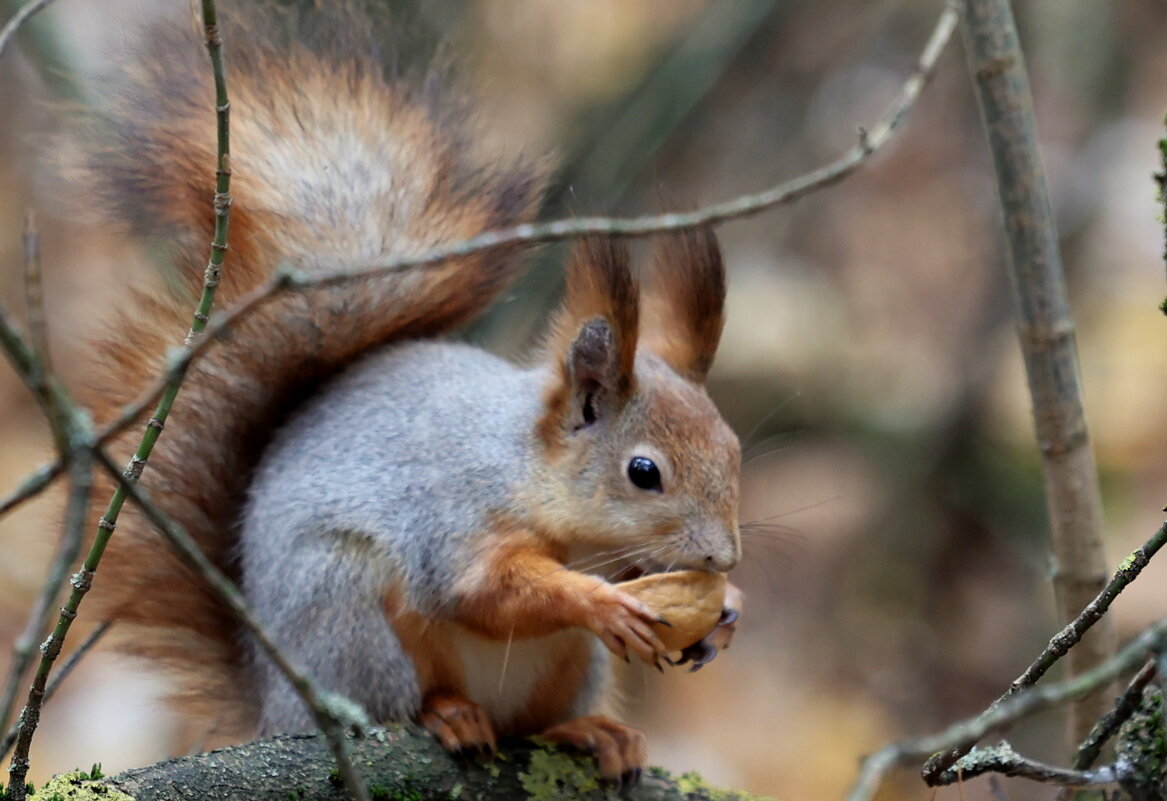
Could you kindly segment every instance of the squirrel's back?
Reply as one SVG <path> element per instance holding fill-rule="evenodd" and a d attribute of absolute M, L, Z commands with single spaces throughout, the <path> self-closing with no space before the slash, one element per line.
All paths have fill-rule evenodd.
<path fill-rule="evenodd" d="M 309 275 L 351 270 L 532 219 L 545 184 L 545 164 L 500 157 L 481 145 L 471 104 L 434 63 L 407 68 L 398 32 L 379 39 L 376 25 L 350 2 L 332 2 L 307 10 L 251 2 L 221 22 L 231 114 L 232 186 L 229 246 L 216 305 L 221 310 L 286 265 Z M 320 383 L 369 348 L 391 342 L 443 334 L 484 309 L 522 270 L 521 254 L 511 247 L 458 260 L 276 297 L 241 320 L 192 367 L 141 482 L 164 510 L 188 530 L 222 569 L 238 579 L 232 548 L 251 475 L 274 430 Z M 101 346 L 104 359 L 86 390 L 99 423 L 111 419 L 165 369 L 167 349 L 180 343 L 190 321 L 212 238 L 215 170 L 215 104 L 209 60 L 192 26 L 158 23 L 142 32 L 134 62 L 112 81 L 113 91 L 81 145 L 84 173 L 110 223 L 126 223 L 133 234 L 170 244 L 171 261 L 182 292 L 139 292 L 137 307 L 115 320 Z M 127 506 L 95 584 L 105 617 L 152 627 L 125 639 L 129 649 L 177 667 L 185 680 L 181 692 L 189 710 L 216 713 L 236 701 L 241 719 L 249 716 L 238 633 L 220 602 L 177 561 L 142 516 Z M 113 450 L 127 460 L 141 428 L 126 431 Z"/>
<path fill-rule="evenodd" d="M 255 586 L 277 587 L 284 583 L 278 577 L 283 554 L 302 538 L 319 535 L 319 531 L 374 531 L 393 560 L 412 608 L 423 613 L 435 611 L 445 590 L 460 578 L 459 569 L 472 561 L 465 551 L 476 547 L 492 523 L 492 516 L 511 512 L 498 506 L 501 499 L 515 498 L 532 481 L 530 470 L 536 447 L 533 421 L 541 413 L 544 370 L 523 370 L 479 349 L 456 343 L 416 342 L 369 354 L 324 386 L 291 417 L 266 452 L 253 480 L 243 524 L 242 548 L 245 580 Z"/>

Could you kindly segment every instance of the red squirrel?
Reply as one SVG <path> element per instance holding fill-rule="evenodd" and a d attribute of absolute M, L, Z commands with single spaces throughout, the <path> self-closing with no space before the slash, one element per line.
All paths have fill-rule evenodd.
<path fill-rule="evenodd" d="M 278 646 L 320 685 L 354 699 L 378 721 L 417 720 L 450 749 L 493 748 L 497 736 L 535 734 L 594 753 L 605 777 L 637 776 L 646 761 L 643 735 L 609 717 L 613 656 L 658 665 L 668 654 L 651 628 L 660 615 L 611 582 L 618 576 L 678 569 L 729 571 L 738 561 L 739 442 L 704 390 L 723 324 L 725 270 L 713 232 L 698 228 L 662 237 L 640 283 L 621 240 L 594 236 L 578 243 L 568 265 L 566 297 L 536 358 L 522 367 L 477 349 L 440 339 L 489 306 L 524 270 L 523 250 L 505 246 L 448 261 L 280 296 L 242 319 L 192 366 L 140 483 L 236 582 Z M 309 276 L 358 269 L 534 219 L 547 182 L 546 160 L 500 158 L 482 145 L 472 104 L 440 68 L 405 68 L 371 22 L 347 2 L 307 9 L 249 7 L 223 23 L 231 104 L 232 196 L 229 249 L 217 302 L 224 309 L 286 264 Z M 177 292 L 142 294 L 109 330 L 86 394 L 99 423 L 110 419 L 165 368 L 168 347 L 188 319 L 211 237 L 215 147 L 211 74 L 196 36 L 155 22 L 83 143 L 87 176 L 106 214 L 140 236 L 169 243 Z M 141 514 L 127 506 L 95 584 L 103 617 L 139 626 L 125 647 L 177 670 L 184 708 L 259 735 L 310 729 L 312 717 L 284 679 L 242 632 L 210 589 L 179 563 Z M 137 435 L 127 431 L 114 449 L 126 458 Z M 723 644 L 732 625 L 710 635 Z"/>

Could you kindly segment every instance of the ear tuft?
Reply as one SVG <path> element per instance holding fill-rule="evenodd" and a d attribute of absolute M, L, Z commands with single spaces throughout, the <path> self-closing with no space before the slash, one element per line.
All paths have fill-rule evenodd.
<path fill-rule="evenodd" d="M 546 348 L 547 357 L 556 364 L 555 378 L 546 398 L 547 414 L 541 425 L 542 433 L 551 440 L 555 431 L 567 431 L 586 425 L 620 407 L 633 393 L 639 314 L 639 289 L 631 270 L 628 249 L 622 241 L 609 237 L 592 236 L 582 240 L 575 246 L 567 268 L 565 301 L 554 321 Z"/>
<path fill-rule="evenodd" d="M 616 372 L 615 357 L 615 344 L 612 330 L 607 320 L 597 317 L 585 322 L 569 349 L 567 359 L 568 370 L 572 378 L 578 383 L 592 382 L 598 385 L 607 386 L 612 375 Z"/>
<path fill-rule="evenodd" d="M 723 329 L 726 282 L 724 263 L 716 237 L 711 228 L 701 227 L 671 234 L 661 239 L 647 275 L 647 284 L 644 295 L 645 308 L 642 336 L 644 347 L 658 355 L 678 373 L 698 383 L 704 381 L 712 365 Z"/>

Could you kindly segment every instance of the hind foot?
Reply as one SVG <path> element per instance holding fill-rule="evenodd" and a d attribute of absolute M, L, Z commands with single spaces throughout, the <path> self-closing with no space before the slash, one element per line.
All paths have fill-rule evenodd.
<path fill-rule="evenodd" d="M 452 692 L 436 692 L 426 695 L 418 716 L 418 722 L 435 736 L 446 750 L 452 752 L 475 751 L 494 754 L 496 747 L 496 736 L 483 708 L 462 695 Z"/>
<path fill-rule="evenodd" d="M 645 737 L 641 732 L 603 716 L 591 716 L 571 720 L 545 730 L 541 736 L 552 743 L 569 746 L 591 754 L 596 758 L 602 778 L 618 782 L 632 784 L 638 781 L 646 765 L 647 755 Z"/>

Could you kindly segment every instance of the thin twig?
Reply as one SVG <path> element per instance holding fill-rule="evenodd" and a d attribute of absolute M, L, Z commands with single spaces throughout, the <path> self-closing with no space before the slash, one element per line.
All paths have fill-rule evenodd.
<path fill-rule="evenodd" d="M 48 344 L 47 328 L 44 310 L 44 297 L 40 261 L 39 234 L 34 210 L 30 208 L 26 211 L 22 233 L 22 240 L 24 259 L 24 285 L 30 345 L 33 351 L 37 355 L 41 369 L 48 373 L 53 371 Z"/>
<path fill-rule="evenodd" d="M 10 770 L 10 791 L 13 801 L 23 801 L 28 764 L 28 753 L 38 720 L 48 675 L 110 539 L 126 497 L 125 486 L 139 478 L 158 438 L 185 376 L 183 371 L 172 378 L 163 392 L 157 407 L 125 472 L 128 481 L 119 484 L 107 506 L 82 569 L 73 579 L 73 590 L 61 611 L 56 627 L 42 648 L 42 656 L 21 718 Z M 216 189 L 214 197 L 215 230 L 201 295 L 186 341 L 188 347 L 200 337 L 206 326 L 221 277 L 223 261 L 226 253 L 231 199 L 230 195 L 229 106 L 221 55 L 221 43 L 213 0 L 203 0 L 203 17 L 207 44 L 215 80 L 218 141 L 216 160 Z M 2 344 L 7 344 L 25 378 L 37 391 L 37 378 L 44 375 L 35 356 L 17 337 L 7 336 Z M 87 504 L 92 453 L 87 440 L 80 449 L 70 454 L 70 473 L 83 464 L 85 477 L 74 475 L 72 485 L 76 496 L 83 488 Z M 43 404 L 56 433 L 60 424 L 56 421 L 64 416 L 77 417 L 77 408 L 62 390 L 61 397 L 46 398 Z M 84 523 L 83 509 L 79 525 Z M 80 542 L 80 528 L 75 535 Z"/>
<path fill-rule="evenodd" d="M 1157 662 L 1151 659 L 1133 678 L 1124 692 L 1116 701 L 1113 709 L 1097 722 L 1078 750 L 1074 764 L 1074 769 L 1083 770 L 1090 768 L 1101 752 L 1104 745 L 1118 730 L 1121 725 L 1138 709 L 1142 701 L 1144 689 L 1157 674 Z"/>
<path fill-rule="evenodd" d="M 938 752 L 961 748 L 964 754 L 974 744 L 990 733 L 1005 728 L 1021 719 L 1092 693 L 1112 682 L 1119 676 L 1133 669 L 1153 654 L 1161 653 L 1167 646 L 1167 618 L 1163 618 L 1145 629 L 1112 658 L 1086 672 L 1058 683 L 1026 688 L 1004 701 L 990 707 L 978 716 L 954 724 L 938 734 L 899 742 L 885 747 L 871 755 L 864 761 L 859 776 L 846 797 L 846 801 L 871 801 L 887 772 L 895 766 L 915 762 Z"/>
<path fill-rule="evenodd" d="M 50 485 L 53 480 L 63 472 L 65 466 L 58 460 L 50 464 L 43 466 L 28 476 L 7 496 L 0 500 L 0 517 L 27 501 L 36 496 Z"/>
<path fill-rule="evenodd" d="M 25 627 L 13 647 L 13 657 L 0 706 L 0 731 L 6 727 L 14 708 L 17 690 L 33 655 L 33 646 L 43 635 L 56 600 L 80 551 L 85 517 L 92 483 L 91 466 L 87 446 L 91 431 L 87 416 L 78 410 L 59 383 L 42 362 L 38 353 L 25 342 L 4 309 L 0 307 L 0 345 L 44 411 L 50 425 L 59 455 L 58 460 L 69 465 L 71 487 L 62 537 L 41 592 Z M 34 728 L 43 698 L 43 684 L 38 686 L 37 681 L 46 677 L 48 668 L 43 657 L 19 724 L 26 729 Z M 18 801 L 24 787 L 22 768 L 27 771 L 27 742 L 18 741 L 19 750 L 13 761 L 19 780 L 12 783 L 17 787 L 13 792 Z M 41 473 L 26 482 L 18 496 L 30 497 L 49 483 L 51 476 Z M 46 652 L 53 650 L 51 637 L 41 649 Z"/>
<path fill-rule="evenodd" d="M 1069 621 L 1101 590 L 1106 579 L 1100 484 L 1084 413 L 1073 317 L 1070 312 L 1057 235 L 1037 138 L 1032 98 L 1024 57 L 1008 0 L 963 0 L 962 24 L 968 60 L 991 149 L 1010 256 L 1014 302 L 1041 458 L 1054 557 L 1053 582 L 1060 622 Z M 1101 662 L 1113 651 L 1113 635 L 1104 619 L 1070 655 L 1068 669 L 1073 675 Z M 1099 695 L 1071 707 L 1069 731 L 1075 745 L 1107 707 L 1105 698 Z"/>
<path fill-rule="evenodd" d="M 19 723 L 9 773 L 9 794 L 11 801 L 24 801 L 26 790 L 25 782 L 29 766 L 28 756 L 33 735 L 39 722 L 41 708 L 46 697 L 46 686 L 51 666 L 59 654 L 81 598 L 88 589 L 93 570 L 87 561 L 86 568 L 74 575 L 72 580 L 73 590 L 66 605 L 61 608 L 57 623 L 49 637 L 41 646 L 42 657 L 38 664 Z M 80 543 L 87 517 L 92 486 L 91 450 L 81 447 L 71 453 L 69 459 L 70 492 L 62 538 L 65 543 Z"/>
<path fill-rule="evenodd" d="M 1118 780 L 1114 769 L 1111 765 L 1090 771 L 1083 769 L 1068 769 L 1051 765 L 1027 758 L 1015 752 L 1009 744 L 1004 742 L 995 746 L 975 749 L 956 764 L 940 775 L 938 784 L 946 785 L 970 779 L 988 773 L 993 773 L 1068 787 L 1090 787 L 1114 784 Z"/>
<path fill-rule="evenodd" d="M 161 397 L 167 385 L 232 325 L 283 292 L 329 286 L 383 274 L 434 266 L 457 257 L 464 257 L 502 246 L 551 242 L 600 233 L 623 236 L 643 236 L 740 218 L 791 202 L 842 180 L 868 161 L 889 140 L 902 123 L 934 73 L 937 61 L 955 28 L 958 13 L 951 2 L 940 17 L 916 65 L 893 102 L 874 127 L 860 137 L 860 143 L 833 162 L 817 170 L 763 192 L 700 208 L 694 211 L 627 218 L 585 217 L 522 225 L 484 233 L 451 245 L 441 246 L 415 256 L 405 256 L 347 271 L 310 276 L 288 268 L 278 270 L 269 280 L 251 290 L 229 309 L 215 314 L 201 339 L 174 356 L 168 363 L 164 375 L 120 411 L 114 419 L 99 430 L 98 441 L 103 445 L 136 420 Z"/>
<path fill-rule="evenodd" d="M 199 546 L 181 526 L 151 501 L 145 491 L 118 469 L 103 451 L 96 450 L 97 461 L 165 538 L 186 566 L 202 577 L 231 610 L 237 620 L 255 639 L 280 670 L 311 710 L 318 726 L 328 740 L 343 776 L 348 769 L 357 787 L 348 786 L 350 791 L 358 800 L 368 798 L 364 785 L 351 762 L 345 731 L 347 727 L 362 727 L 366 724 L 358 707 L 345 699 L 320 691 L 309 677 L 297 670 L 285 657 L 253 614 L 236 585 L 210 561 Z"/>
<path fill-rule="evenodd" d="M 346 272 L 311 277 L 293 276 L 290 285 L 295 288 L 326 286 L 415 266 L 426 266 L 496 247 L 528 243 L 545 243 L 594 234 L 636 237 L 718 223 L 746 217 L 777 206 L 791 203 L 817 190 L 838 182 L 862 166 L 891 139 L 934 74 L 936 63 L 957 24 L 958 16 L 954 3 L 949 3 L 941 15 L 914 69 L 889 107 L 869 131 L 860 130 L 859 143 L 834 161 L 801 177 L 756 194 L 747 195 L 689 212 L 678 212 L 629 218 L 584 217 L 549 222 L 525 224 L 482 234 L 452 245 L 437 248 L 417 257 L 402 257 Z"/>
<path fill-rule="evenodd" d="M 1167 521 L 1147 541 L 1130 553 L 1118 567 L 1112 577 L 1095 598 L 1091 600 L 1076 618 L 1051 639 L 1044 650 L 991 706 L 997 706 L 1020 691 L 1035 684 L 1061 657 L 1068 653 L 1090 627 L 1105 615 L 1114 599 L 1138 576 L 1151 559 L 1167 542 Z M 941 773 L 950 767 L 968 751 L 956 749 L 933 755 L 922 768 L 922 775 L 926 782 L 933 784 Z"/>
<path fill-rule="evenodd" d="M 654 215 L 630 218 L 587 217 L 524 225 L 488 232 L 451 245 L 439 247 L 416 256 L 399 258 L 346 272 L 307 276 L 289 269 L 280 269 L 266 282 L 250 291 L 228 310 L 215 314 L 202 336 L 170 359 L 163 374 L 98 432 L 98 444 L 105 445 L 159 401 L 168 386 L 228 328 L 282 292 L 331 285 L 411 268 L 434 266 L 454 257 L 467 256 L 505 245 L 558 241 L 595 233 L 631 236 L 642 236 L 742 217 L 794 201 L 843 179 L 867 162 L 891 137 L 905 119 L 934 72 L 939 56 L 957 24 L 954 6 L 950 3 L 939 19 L 912 73 L 880 121 L 859 139 L 861 143 L 830 164 L 772 189 L 685 213 Z M 60 463 L 42 466 L 37 474 L 60 474 Z M 0 514 L 14 504 L 12 500 L 0 504 Z M 15 503 L 25 499 L 14 494 Z"/>
<path fill-rule="evenodd" d="M 19 29 L 34 15 L 55 0 L 33 0 L 21 7 L 0 30 L 0 56 L 2 54 Z"/>
<path fill-rule="evenodd" d="M 1084 634 L 1105 615 L 1114 599 L 1138 576 L 1151 559 L 1167 542 L 1167 523 L 1166 521 L 1148 541 L 1130 553 L 1096 597 L 1084 608 L 1080 614 L 1051 639 L 1043 652 L 1012 684 L 1008 693 L 1012 693 L 1024 687 L 1036 683 L 1056 661 L 1067 654 L 1081 639 Z"/>
<path fill-rule="evenodd" d="M 113 622 L 105 621 L 98 625 L 58 669 L 53 675 L 45 690 L 44 703 L 52 698 L 60 686 L 84 657 L 109 629 Z M 16 742 L 19 727 L 14 724 L 0 741 L 0 758 L 4 757 Z"/>
<path fill-rule="evenodd" d="M 60 595 L 72 565 L 77 561 L 81 547 L 81 528 L 67 525 L 64 531 L 35 605 L 22 632 L 13 645 L 13 653 L 3 697 L 0 701 L 0 732 L 7 728 L 21 682 L 34 654 L 35 646 L 43 639 L 53 607 Z M 83 469 L 88 469 L 87 458 L 81 455 L 85 452 L 79 449 L 70 456 L 70 460 L 87 462 Z M 7 748 L 1 748 L 0 756 L 7 752 Z"/>

